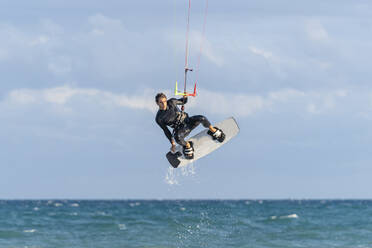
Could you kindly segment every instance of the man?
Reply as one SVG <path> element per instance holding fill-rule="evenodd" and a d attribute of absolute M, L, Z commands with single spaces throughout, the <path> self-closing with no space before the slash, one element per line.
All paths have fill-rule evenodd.
<path fill-rule="evenodd" d="M 194 159 L 194 150 L 192 142 L 185 141 L 185 137 L 190 134 L 190 132 L 200 124 L 202 124 L 205 128 L 209 128 L 208 134 L 211 135 L 214 140 L 218 140 L 219 142 L 223 142 L 225 138 L 223 131 L 216 127 L 213 127 L 205 116 L 199 115 L 189 117 L 188 114 L 180 110 L 177 105 L 182 105 L 187 103 L 187 96 L 185 96 L 181 99 L 170 98 L 168 101 L 166 95 L 162 93 L 158 93 L 155 98 L 156 103 L 159 107 L 156 117 L 156 121 L 158 125 L 162 128 L 166 136 L 172 144 L 171 150 L 174 154 L 176 146 L 175 140 L 179 144 L 183 146 L 183 152 L 186 159 Z M 169 130 L 167 126 L 173 128 L 173 135 Z"/>

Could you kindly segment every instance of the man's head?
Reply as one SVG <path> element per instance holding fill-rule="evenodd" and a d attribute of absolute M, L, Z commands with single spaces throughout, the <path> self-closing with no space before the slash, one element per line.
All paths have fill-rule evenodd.
<path fill-rule="evenodd" d="M 157 104 L 161 110 L 166 110 L 167 106 L 167 99 L 165 94 L 163 93 L 158 93 L 155 98 L 155 100 Z"/>

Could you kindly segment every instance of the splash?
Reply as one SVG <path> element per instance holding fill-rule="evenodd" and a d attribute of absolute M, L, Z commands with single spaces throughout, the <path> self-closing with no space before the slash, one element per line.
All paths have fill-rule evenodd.
<path fill-rule="evenodd" d="M 196 174 L 196 172 L 195 167 L 193 163 L 192 163 L 187 166 L 181 167 L 181 172 L 183 176 L 192 176 Z"/>
<path fill-rule="evenodd" d="M 174 169 L 176 168 L 168 167 L 164 180 L 165 182 L 166 183 L 170 185 L 179 185 L 180 183 L 179 184 L 180 179 L 185 178 L 183 177 L 188 177 L 196 175 L 196 169 L 193 163 L 192 163 L 188 165 L 180 168 Z"/>
<path fill-rule="evenodd" d="M 167 184 L 172 185 L 179 185 L 176 175 L 176 169 L 169 167 L 168 167 L 165 177 L 165 179 L 164 179 Z"/>

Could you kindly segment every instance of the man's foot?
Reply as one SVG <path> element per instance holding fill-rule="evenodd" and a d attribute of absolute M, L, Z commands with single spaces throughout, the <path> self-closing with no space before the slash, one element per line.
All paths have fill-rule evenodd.
<path fill-rule="evenodd" d="M 193 144 L 191 141 L 189 142 L 190 146 L 188 149 L 185 145 L 183 148 L 183 152 L 186 159 L 194 159 L 194 151 Z"/>
<path fill-rule="evenodd" d="M 222 130 L 216 127 L 213 127 L 217 130 L 213 133 L 212 131 L 208 130 L 208 134 L 212 136 L 213 140 L 218 140 L 221 144 L 225 139 L 225 135 Z"/>

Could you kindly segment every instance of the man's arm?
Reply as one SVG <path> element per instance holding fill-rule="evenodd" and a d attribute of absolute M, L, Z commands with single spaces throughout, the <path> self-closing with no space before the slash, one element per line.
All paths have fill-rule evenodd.
<path fill-rule="evenodd" d="M 187 96 L 183 96 L 183 98 L 178 99 L 174 98 L 170 99 L 175 105 L 179 105 L 186 104 L 188 99 Z"/>
<path fill-rule="evenodd" d="M 173 139 L 173 137 L 171 133 L 165 124 L 160 122 L 157 120 L 156 119 L 157 124 L 163 129 L 164 133 L 172 145 L 175 145 L 175 143 Z"/>

